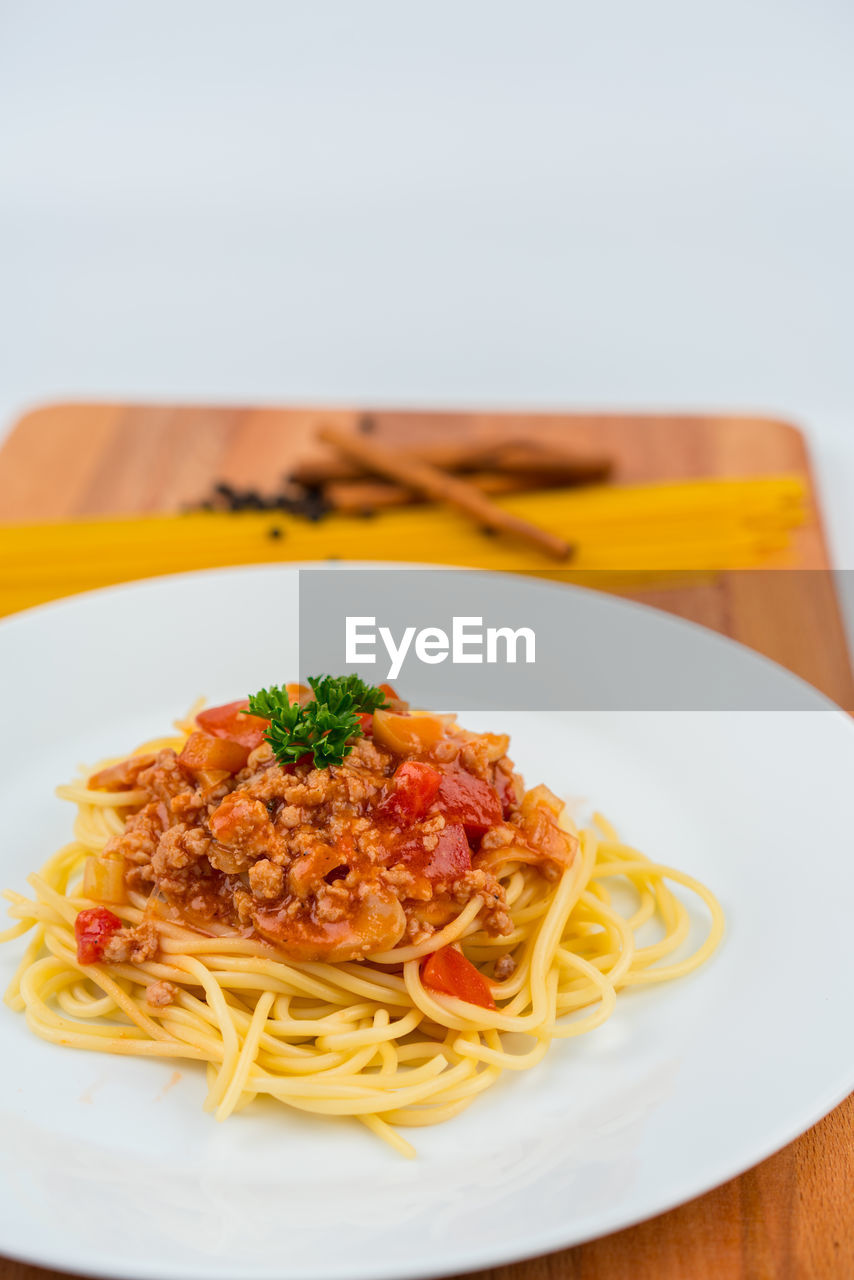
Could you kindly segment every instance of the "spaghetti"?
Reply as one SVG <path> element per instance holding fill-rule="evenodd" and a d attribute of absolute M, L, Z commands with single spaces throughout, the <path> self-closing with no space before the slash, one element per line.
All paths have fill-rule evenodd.
<path fill-rule="evenodd" d="M 153 801 L 142 771 L 134 784 L 110 791 L 82 780 L 58 791 L 78 807 L 73 840 L 29 878 L 33 898 L 5 891 L 15 923 L 0 940 L 33 934 L 5 998 L 11 1009 L 24 1012 L 30 1029 L 49 1042 L 82 1049 L 204 1062 L 209 1076 L 206 1106 L 220 1121 L 262 1095 L 318 1115 L 354 1117 L 407 1157 L 415 1152 L 396 1129 L 438 1123 L 457 1115 L 505 1072 L 535 1067 L 555 1039 L 584 1035 L 609 1018 L 621 989 L 682 977 L 706 961 L 723 937 L 723 912 L 712 893 L 689 875 L 654 862 L 621 841 L 604 817 L 579 831 L 564 806 L 552 804 L 552 818 L 570 854 L 561 866 L 540 855 L 532 813 L 541 826 L 549 795 L 543 788 L 510 798 L 494 839 L 471 837 L 473 870 L 460 878 L 472 892 L 440 893 L 412 908 L 404 935 L 383 950 L 337 959 L 295 957 L 254 927 L 236 927 L 210 915 L 205 925 L 176 908 L 176 896 L 128 876 L 125 894 L 113 893 L 108 913 L 130 940 L 154 925 L 156 950 L 124 947 L 91 964 L 81 961 L 80 913 L 100 909 L 86 868 L 128 843 L 129 819 Z M 146 743 L 130 760 L 180 758 L 197 724 L 186 721 L 177 736 Z M 670 883 L 684 887 L 706 906 L 711 922 L 704 940 L 686 955 L 692 917 Z M 272 766 L 264 743 L 226 787 Z M 464 733 L 446 719 L 444 735 L 477 747 L 478 736 Z M 495 781 L 506 757 L 482 768 Z M 501 905 L 489 916 L 488 894 Z M 436 956 L 452 962 L 441 974 Z M 655 940 L 642 939 L 657 924 Z M 230 885 L 239 877 L 221 872 Z"/>

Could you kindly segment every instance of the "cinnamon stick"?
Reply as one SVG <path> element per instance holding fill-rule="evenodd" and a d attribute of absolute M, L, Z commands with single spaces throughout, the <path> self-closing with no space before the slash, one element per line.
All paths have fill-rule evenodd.
<path fill-rule="evenodd" d="M 364 514 L 429 501 L 425 496 L 399 484 L 384 480 L 367 478 L 362 471 L 358 479 L 345 479 L 326 483 L 323 487 L 323 498 L 330 508 L 344 514 Z M 528 492 L 535 490 L 563 487 L 565 482 L 551 473 L 527 473 L 515 474 L 498 471 L 479 471 L 466 474 L 466 480 L 484 494 L 493 495 Z"/>
<path fill-rule="evenodd" d="M 569 485 L 593 483 L 606 480 L 612 469 L 611 460 L 603 456 L 577 456 L 556 446 L 544 442 L 508 440 L 503 441 L 459 443 L 449 442 L 427 443 L 394 450 L 395 455 L 428 463 L 445 471 L 466 473 L 484 470 L 497 471 L 518 475 L 531 473 L 553 475 L 556 483 Z M 348 458 L 333 455 L 325 458 L 311 459 L 298 463 L 290 473 L 291 479 L 306 486 L 324 485 L 328 482 L 360 479 L 364 477 L 364 467 Z"/>
<path fill-rule="evenodd" d="M 572 549 L 568 542 L 547 530 L 501 509 L 471 484 L 422 460 L 403 456 L 376 443 L 366 436 L 358 436 L 330 425 L 319 427 L 318 437 L 334 447 L 365 470 L 391 479 L 406 487 L 467 514 L 481 526 L 491 530 L 505 532 L 524 540 L 555 559 L 566 560 Z"/>

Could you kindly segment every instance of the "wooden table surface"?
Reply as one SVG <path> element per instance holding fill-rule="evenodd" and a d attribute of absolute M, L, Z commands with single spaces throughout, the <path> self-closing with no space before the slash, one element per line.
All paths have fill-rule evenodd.
<path fill-rule="evenodd" d="M 548 1256 L 480 1273 L 480 1280 L 691 1280 L 698 1277 L 732 1280 L 813 1277 L 854 1278 L 854 1096 L 799 1139 L 745 1174 L 677 1209 L 619 1233 Z M 27 416 L 0 451 L 0 520 L 42 519 L 92 513 L 167 510 L 203 494 L 214 479 L 270 487 L 293 460 L 310 450 L 317 409 L 270 410 L 122 405 L 54 405 Z M 618 478 L 630 480 L 709 474 L 755 474 L 810 469 L 802 438 L 791 426 L 762 419 L 706 416 L 422 414 L 376 413 L 379 435 L 398 441 L 442 432 L 475 434 L 503 430 L 507 435 L 536 432 L 616 457 Z M 798 535 L 799 565 L 819 572 L 801 575 L 803 610 L 817 621 L 806 646 L 773 624 L 775 593 L 793 591 L 793 574 L 772 581 L 733 574 L 712 591 L 683 597 L 668 592 L 655 602 L 740 638 L 799 672 L 850 710 L 854 704 L 851 670 L 830 577 L 820 521 L 815 518 Z M 0 1258 L 0 1280 L 34 1280 L 59 1274 Z M 358 412 L 338 409 L 323 416 L 346 426 L 354 421 Z"/>

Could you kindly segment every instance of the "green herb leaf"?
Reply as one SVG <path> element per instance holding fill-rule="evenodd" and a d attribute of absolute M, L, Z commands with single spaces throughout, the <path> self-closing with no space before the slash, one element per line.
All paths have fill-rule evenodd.
<path fill-rule="evenodd" d="M 358 714 L 372 712 L 387 705 L 386 697 L 381 690 L 367 684 L 356 676 L 335 677 L 320 676 L 307 678 L 316 698 L 301 707 L 298 701 L 291 702 L 285 686 L 272 686 L 249 697 L 248 713 L 268 719 L 271 727 L 265 737 L 272 747 L 276 759 L 283 765 L 297 761 L 307 754 L 312 754 L 315 767 L 322 768 L 341 764 L 352 749 L 352 739 L 363 736 Z"/>
<path fill-rule="evenodd" d="M 355 675 L 341 677 L 322 676 L 318 677 L 308 677 L 308 682 L 314 693 L 318 703 L 324 703 L 332 709 L 348 703 L 359 712 L 372 714 L 375 710 L 388 705 L 386 696 L 380 689 L 367 684 Z"/>

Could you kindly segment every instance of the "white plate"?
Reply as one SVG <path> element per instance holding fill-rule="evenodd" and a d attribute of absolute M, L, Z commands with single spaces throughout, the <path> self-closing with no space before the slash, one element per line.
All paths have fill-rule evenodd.
<path fill-rule="evenodd" d="M 539 1068 L 505 1078 L 461 1116 L 444 1126 L 415 1131 L 419 1160 L 407 1163 L 352 1121 L 329 1122 L 262 1105 L 219 1125 L 201 1110 L 205 1081 L 196 1068 L 128 1059 L 64 1050 L 33 1037 L 21 1018 L 0 1005 L 0 1251 L 44 1265 L 118 1277 L 343 1280 L 413 1277 L 481 1267 L 572 1244 L 658 1213 L 743 1171 L 803 1131 L 854 1088 L 854 951 L 849 944 L 854 875 L 850 833 L 854 738 L 850 721 L 815 697 L 815 711 L 766 713 L 509 714 L 477 721 L 513 733 L 513 755 L 528 779 L 591 798 L 644 850 L 703 879 L 721 898 L 729 924 L 724 946 L 708 966 L 682 982 L 622 995 L 612 1020 L 581 1040 L 557 1043 Z M 0 626 L 0 666 L 5 674 L 2 768 L 5 787 L 0 882 L 17 887 L 70 834 L 71 810 L 52 798 L 52 788 L 80 763 L 129 748 L 160 731 L 200 693 L 223 701 L 272 680 L 289 679 L 296 665 L 296 574 L 293 568 L 265 567 L 172 577 L 90 594 L 23 614 Z M 686 661 L 755 668 L 785 684 L 794 678 L 726 640 L 657 614 L 662 643 Z M 646 610 L 578 591 L 573 608 L 595 612 L 631 646 L 632 622 Z M 492 574 L 483 591 L 570 591 Z M 0 983 L 9 978 L 23 942 L 0 948 Z M 263 601 L 264 626 L 252 623 Z"/>

